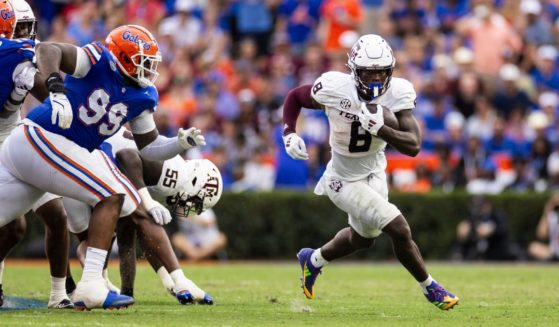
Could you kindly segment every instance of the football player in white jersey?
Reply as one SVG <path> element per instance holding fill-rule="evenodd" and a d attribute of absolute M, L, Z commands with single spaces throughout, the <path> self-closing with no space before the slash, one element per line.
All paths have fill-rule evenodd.
<path fill-rule="evenodd" d="M 34 51 L 37 20 L 29 4 L 23 0 L 0 1 L 0 8 L 2 12 L 0 19 L 0 55 L 2 59 L 0 66 L 2 91 L 0 91 L 0 146 L 19 122 L 21 107 L 28 93 L 32 93 L 38 100 L 44 100 L 48 95 L 48 90 L 40 83 L 35 83 L 35 79 L 42 80 L 37 73 L 33 62 L 35 58 Z M 48 307 L 62 309 L 73 308 L 73 304 L 67 296 L 64 288 L 67 262 L 68 258 L 68 232 L 66 222 L 66 215 L 60 197 L 50 194 L 46 194 L 31 207 L 44 222 L 46 227 L 45 231 L 46 253 L 50 263 L 51 285 L 51 293 L 49 298 Z M 4 297 L 2 286 L 2 280 L 4 261 L 8 254 L 23 237 L 26 229 L 26 219 L 22 216 L 0 228 L 0 306 L 2 306 Z"/>
<path fill-rule="evenodd" d="M 119 167 L 139 191 L 143 206 L 149 213 L 153 221 L 145 221 L 134 216 L 120 219 L 117 228 L 117 240 L 119 248 L 122 295 L 133 296 L 136 255 L 135 235 L 137 229 L 139 238 L 147 258 L 168 291 L 175 296 L 179 290 L 171 276 L 178 266 L 178 262 L 166 233 L 161 226 L 170 222 L 172 216 L 169 209 L 177 216 L 187 217 L 192 214 L 198 214 L 212 207 L 218 202 L 223 189 L 221 176 L 217 167 L 208 160 L 184 160 L 180 155 L 164 161 L 154 161 L 143 158 L 132 140 L 130 133 L 123 128 L 108 140 L 101 147 L 109 157 L 118 162 Z M 77 235 L 81 242 L 86 243 L 91 207 L 84 203 L 68 198 L 64 198 L 64 204 L 68 214 L 68 223 L 70 231 Z M 188 279 L 188 289 L 192 296 L 186 303 L 213 304 L 213 298 Z M 175 261 L 175 266 L 164 265 L 163 262 Z M 81 244 L 78 251 L 86 248 Z"/>
<path fill-rule="evenodd" d="M 290 91 L 284 102 L 284 142 L 287 153 L 295 160 L 307 160 L 308 156 L 303 139 L 296 134 L 295 127 L 301 108 L 319 108 L 325 111 L 330 125 L 330 145 L 332 149 L 332 157 L 315 189 L 317 195 L 327 195 L 336 206 L 348 214 L 348 227 L 341 230 L 328 242 L 319 249 L 302 248 L 297 255 L 302 269 L 302 287 L 307 298 L 312 299 L 314 295 L 314 283 L 323 266 L 328 262 L 372 246 L 379 235 L 384 232 L 391 238 L 395 255 L 402 264 L 419 283 L 427 299 L 441 309 L 448 310 L 456 305 L 459 299 L 441 286 L 428 274 L 419 250 L 412 237 L 409 225 L 397 207 L 388 201 L 388 190 L 385 172 L 386 162 L 384 150 L 387 143 L 405 155 L 414 156 L 420 151 L 421 138 L 418 124 L 413 115 L 416 95 L 412 84 L 405 79 L 392 77 L 395 60 L 391 48 L 383 38 L 377 35 L 369 34 L 360 37 L 352 47 L 347 63 L 352 73 L 325 72 L 311 85 L 304 85 Z M 383 107 L 390 109 L 398 119 L 399 129 L 394 129 L 384 124 Z"/>

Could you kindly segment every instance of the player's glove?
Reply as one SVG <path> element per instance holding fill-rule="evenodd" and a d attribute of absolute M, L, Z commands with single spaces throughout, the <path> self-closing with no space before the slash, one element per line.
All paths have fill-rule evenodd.
<path fill-rule="evenodd" d="M 186 130 L 180 128 L 177 135 L 180 146 L 185 150 L 187 150 L 193 147 L 206 145 L 205 139 L 200 129 L 193 127 Z"/>
<path fill-rule="evenodd" d="M 47 87 L 49 90 L 50 101 L 52 109 L 51 120 L 52 124 L 58 124 L 59 128 L 65 129 L 69 128 L 72 122 L 73 116 L 72 108 L 70 103 L 64 92 L 65 92 L 65 89 L 62 78 L 59 73 L 54 72 L 47 78 L 46 83 Z"/>
<path fill-rule="evenodd" d="M 375 136 L 377 135 L 380 128 L 384 125 L 384 121 L 383 110 L 381 106 L 377 104 L 377 109 L 375 113 L 371 113 L 366 107 L 365 103 L 363 103 L 360 111 L 357 116 L 362 127 L 364 129 L 371 134 Z"/>
<path fill-rule="evenodd" d="M 36 72 L 36 68 L 31 64 L 25 66 L 14 78 L 14 86 L 15 84 L 14 92 L 21 97 L 18 99 L 13 100 L 22 100 L 27 95 L 28 91 L 32 89 L 34 85 L 34 80 Z"/>
<path fill-rule="evenodd" d="M 290 157 L 296 160 L 308 160 L 309 158 L 304 140 L 295 133 L 290 133 L 290 134 L 283 136 L 284 145 L 287 153 Z"/>
<path fill-rule="evenodd" d="M 173 219 L 168 209 L 166 208 L 158 202 L 154 200 L 150 195 L 148 190 L 144 187 L 138 191 L 142 202 L 143 207 L 147 210 L 149 214 L 156 223 L 160 225 L 164 225 L 169 223 Z"/>

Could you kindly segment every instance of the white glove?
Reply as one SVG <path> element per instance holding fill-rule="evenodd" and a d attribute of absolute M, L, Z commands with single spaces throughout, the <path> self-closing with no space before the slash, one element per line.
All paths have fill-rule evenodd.
<path fill-rule="evenodd" d="M 24 98 L 27 95 L 28 91 L 32 89 L 34 85 L 34 78 L 37 70 L 32 64 L 24 67 L 18 74 L 14 76 L 13 80 L 15 85 L 14 92 L 21 98 L 14 100 L 19 100 Z"/>
<path fill-rule="evenodd" d="M 308 160 L 309 158 L 304 140 L 295 133 L 291 133 L 283 137 L 284 144 L 287 154 L 292 158 L 296 160 Z"/>
<path fill-rule="evenodd" d="M 157 224 L 162 225 L 168 224 L 172 219 L 172 217 L 168 209 L 152 198 L 148 191 L 145 187 L 139 190 L 138 190 L 143 206 L 148 212 L 152 218 Z"/>
<path fill-rule="evenodd" d="M 205 139 L 201 132 L 201 130 L 194 127 L 192 127 L 186 130 L 180 128 L 177 135 L 180 146 L 185 150 L 187 150 L 193 147 L 206 145 Z"/>
<path fill-rule="evenodd" d="M 72 122 L 73 116 L 72 108 L 70 103 L 68 99 L 64 93 L 56 93 L 50 92 L 50 101 L 52 108 L 51 121 L 53 125 L 57 123 L 58 118 L 58 126 L 63 129 L 69 128 Z"/>
<path fill-rule="evenodd" d="M 157 224 L 162 225 L 168 224 L 172 219 L 172 217 L 168 209 L 163 206 L 157 202 L 154 203 L 157 204 L 149 209 L 146 208 L 148 212 L 152 218 Z"/>
<path fill-rule="evenodd" d="M 376 136 L 381 127 L 384 125 L 384 121 L 383 110 L 381 106 L 377 105 L 376 113 L 371 113 L 367 108 L 364 102 L 361 107 L 361 111 L 357 115 L 361 124 L 362 128 L 371 134 Z"/>

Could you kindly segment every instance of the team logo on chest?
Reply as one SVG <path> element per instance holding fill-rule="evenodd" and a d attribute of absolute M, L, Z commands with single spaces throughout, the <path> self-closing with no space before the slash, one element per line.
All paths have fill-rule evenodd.
<path fill-rule="evenodd" d="M 351 101 L 349 99 L 345 98 L 340 101 L 340 107 L 343 109 L 349 109 L 351 106 Z"/>
<path fill-rule="evenodd" d="M 337 180 L 331 180 L 329 186 L 331 190 L 335 192 L 339 192 L 341 189 L 343 185 L 343 183 L 341 181 Z"/>

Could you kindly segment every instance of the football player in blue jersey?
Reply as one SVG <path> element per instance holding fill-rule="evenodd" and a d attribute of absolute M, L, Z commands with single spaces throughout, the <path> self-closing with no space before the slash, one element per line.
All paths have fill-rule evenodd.
<path fill-rule="evenodd" d="M 88 243 L 82 277 L 73 295 L 74 306 L 79 309 L 106 308 L 124 308 L 134 303 L 133 298 L 109 291 L 101 274 L 118 217 L 127 216 L 136 211 L 141 198 L 127 179 L 102 152 L 94 150 L 124 124 L 129 123 L 135 141 L 143 156 L 153 160 L 164 160 L 195 146 L 206 145 L 200 130 L 193 127 L 186 130 L 179 129 L 176 137 L 169 138 L 159 135 L 152 115 L 159 99 L 153 83 L 157 76 L 157 65 L 162 60 L 156 40 L 144 27 L 126 24 L 111 31 L 103 44 L 95 42 L 80 48 L 69 44 L 39 43 L 36 48 L 38 70 L 47 77 L 45 82 L 50 97 L 29 113 L 26 119 L 10 134 L 0 152 L 0 185 L 0 227 L 24 213 L 45 191 L 82 201 L 93 207 L 88 232 Z M 179 268 L 172 277 L 177 285 L 187 279 Z M 192 297 L 185 286 L 181 295 Z M 68 74 L 64 82 L 60 71 Z"/>
<path fill-rule="evenodd" d="M 0 60 L 0 121 L 0 146 L 20 120 L 20 108 L 28 93 L 32 93 L 37 99 L 45 99 L 46 88 L 39 84 L 35 85 L 36 69 L 33 63 L 35 56 L 34 50 L 35 46 L 36 19 L 28 3 L 23 0 L 2 0 L 0 4 Z M 66 215 L 60 197 L 50 194 L 46 194 L 31 207 L 45 223 L 46 229 L 46 253 L 50 263 L 51 283 L 51 292 L 48 304 L 48 308 L 73 308 L 73 304 L 69 299 L 64 290 L 68 257 L 68 231 L 66 223 Z M 26 219 L 22 216 L 0 229 L 0 307 L 4 298 L 2 286 L 2 280 L 4 260 L 14 246 L 23 238 L 26 228 Z"/>

